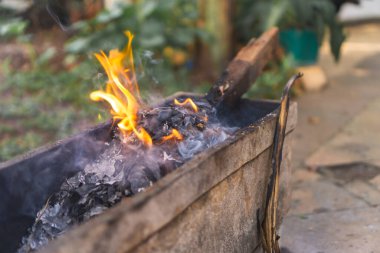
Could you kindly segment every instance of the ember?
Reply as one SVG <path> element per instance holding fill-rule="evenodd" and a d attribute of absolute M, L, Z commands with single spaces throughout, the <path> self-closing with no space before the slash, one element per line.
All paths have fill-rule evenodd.
<path fill-rule="evenodd" d="M 163 137 L 162 140 L 164 142 L 172 139 L 179 140 L 183 140 L 183 136 L 175 129 L 172 129 L 172 133 L 168 135 Z"/>
<path fill-rule="evenodd" d="M 171 101 L 167 101 L 155 108 L 150 108 L 142 103 L 137 83 L 133 59 L 132 46 L 133 34 L 126 32 L 129 42 L 123 51 L 111 50 L 108 56 L 103 52 L 95 56 L 103 66 L 108 77 L 107 85 L 105 91 L 99 90 L 91 93 L 90 98 L 95 101 L 105 100 L 110 105 L 114 123 L 113 131 L 114 137 L 102 154 L 93 162 L 86 165 L 84 169 L 68 179 L 61 185 L 60 190 L 50 197 L 46 204 L 38 214 L 29 236 L 23 239 L 23 245 L 18 252 L 28 252 L 39 248 L 61 234 L 74 225 L 85 221 L 118 203 L 123 198 L 139 193 L 198 153 L 225 140 L 234 132 L 236 128 L 223 127 L 216 116 L 216 110 L 205 98 L 197 97 L 179 97 Z"/>
<path fill-rule="evenodd" d="M 189 98 L 186 99 L 182 102 L 180 102 L 176 99 L 174 99 L 174 101 L 175 105 L 186 106 L 186 105 L 190 105 L 191 108 L 196 112 L 198 112 L 198 108 L 194 102 Z"/>

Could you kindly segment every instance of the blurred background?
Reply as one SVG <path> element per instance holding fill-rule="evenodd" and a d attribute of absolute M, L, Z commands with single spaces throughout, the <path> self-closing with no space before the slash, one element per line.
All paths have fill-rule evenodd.
<path fill-rule="evenodd" d="M 140 86 L 146 99 L 159 94 L 165 96 L 179 90 L 203 92 L 216 80 L 223 69 L 236 52 L 252 38 L 258 36 L 269 27 L 277 26 L 281 29 L 280 38 L 284 50 L 279 52 L 277 58 L 270 63 L 263 74 L 247 95 L 256 98 L 279 98 L 283 84 L 301 66 L 314 66 L 313 72 L 322 83 L 327 83 L 325 73 L 317 65 L 321 47 L 325 44 L 331 59 L 338 64 L 341 46 L 347 36 L 340 21 L 361 18 L 356 9 L 347 9 L 339 20 L 337 15 L 343 6 L 359 4 L 359 0 L 288 0 L 284 1 L 276 0 L 171 0 L 165 1 L 145 0 L 0 0 L 0 123 L 0 161 L 4 161 L 33 148 L 62 138 L 108 118 L 106 110 L 100 105 L 89 101 L 88 94 L 93 90 L 103 86 L 106 79 L 93 54 L 97 51 L 123 47 L 127 41 L 122 31 L 129 30 L 135 34 L 134 46 Z M 379 14 L 370 7 L 364 17 L 369 19 Z M 305 88 L 298 86 L 295 90 L 296 95 L 300 96 Z M 319 83 L 311 82 L 311 89 L 319 89 Z"/>
<path fill-rule="evenodd" d="M 293 193 L 288 215 L 284 221 L 280 242 L 285 252 L 378 252 L 380 228 L 379 210 L 380 202 L 380 71 L 380 0 L 129 0 L 0 0 L 0 162 L 8 160 L 31 149 L 72 135 L 109 118 L 107 110 L 100 104 L 91 102 L 88 97 L 90 92 L 104 86 L 106 78 L 93 53 L 122 47 L 128 42 L 123 33 L 127 29 L 135 34 L 134 53 L 141 92 L 148 102 L 178 91 L 206 92 L 238 50 L 250 40 L 274 25 L 279 27 L 281 48 L 246 96 L 253 98 L 279 99 L 283 86 L 291 75 L 299 71 L 306 74 L 293 90 L 293 97 L 298 103 L 299 113 L 293 148 Z"/>

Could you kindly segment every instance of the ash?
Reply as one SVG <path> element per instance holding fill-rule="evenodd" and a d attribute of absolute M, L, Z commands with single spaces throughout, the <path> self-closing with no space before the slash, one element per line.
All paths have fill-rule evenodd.
<path fill-rule="evenodd" d="M 98 215 L 119 202 L 125 197 L 129 197 L 143 191 L 164 176 L 177 168 L 196 154 L 225 140 L 234 132 L 236 128 L 223 127 L 217 119 L 215 110 L 205 100 L 199 99 L 195 101 L 200 111 L 196 113 L 187 108 L 174 106 L 170 104 L 166 104 L 160 107 L 140 112 L 139 125 L 145 128 L 151 135 L 155 145 L 148 149 L 133 137 L 122 141 L 117 135 L 106 145 L 110 146 L 93 162 L 87 165 L 73 177 L 69 178 L 61 185 L 60 190 L 51 196 L 45 205 L 38 213 L 35 222 L 29 231 L 29 235 L 23 238 L 21 247 L 18 252 L 28 252 L 36 250 L 45 245 L 51 240 L 62 234 L 74 225 L 88 220 L 92 217 Z M 169 134 L 173 128 L 178 129 L 185 138 L 181 141 L 170 140 L 164 143 L 160 143 L 161 138 Z"/>

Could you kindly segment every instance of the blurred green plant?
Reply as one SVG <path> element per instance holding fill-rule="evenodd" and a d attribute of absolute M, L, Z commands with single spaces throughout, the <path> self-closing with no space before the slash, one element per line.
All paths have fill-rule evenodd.
<path fill-rule="evenodd" d="M 270 61 L 266 68 L 266 70 L 259 76 L 254 85 L 252 85 L 250 90 L 245 94 L 245 97 L 252 98 L 279 99 L 281 96 L 283 88 L 291 76 L 295 74 L 295 63 L 293 58 L 289 54 L 285 57 L 281 58 Z"/>
<path fill-rule="evenodd" d="M 165 95 L 177 90 L 188 90 L 199 87 L 191 86 L 189 75 L 192 69 L 193 61 L 194 41 L 198 39 L 206 42 L 211 42 L 211 36 L 203 29 L 197 28 L 198 17 L 197 0 L 169 0 L 165 1 L 151 0 L 141 0 L 134 3 L 124 4 L 110 10 L 104 10 L 92 19 L 78 22 L 73 25 L 76 35 L 66 43 L 65 49 L 67 53 L 75 55 L 87 55 L 102 50 L 107 51 L 111 49 L 124 47 L 126 41 L 123 31 L 129 30 L 136 36 L 133 43 L 135 62 L 139 68 L 139 82 L 143 95 L 146 90 L 156 90 Z"/>
<path fill-rule="evenodd" d="M 135 4 L 127 4 L 111 11 L 105 10 L 92 19 L 75 23 L 76 35 L 66 43 L 64 58 L 58 71 L 51 64 L 58 52 L 53 48 L 48 48 L 40 54 L 27 42 L 29 63 L 28 69 L 12 69 L 9 59 L 1 63 L 0 73 L 4 79 L 0 88 L 1 94 L 5 94 L 0 101 L 0 119 L 3 123 L 0 129 L 2 136 L 0 140 L 0 161 L 9 159 L 15 155 L 22 153 L 43 143 L 47 143 L 81 130 L 80 125 L 93 125 L 100 113 L 102 119 L 110 117 L 100 104 L 90 102 L 87 95 L 92 91 L 103 87 L 106 82 L 106 78 L 99 64 L 92 55 L 102 49 L 106 52 L 111 49 L 123 47 L 128 41 L 122 32 L 128 29 L 136 34 L 133 45 L 135 49 L 135 60 L 143 95 L 157 91 L 164 95 L 180 90 L 195 90 L 190 84 L 191 57 L 195 39 L 209 39 L 207 33 L 198 28 L 196 22 L 198 16 L 195 0 L 181 0 L 157 1 L 140 0 Z M 24 134 L 29 132 L 28 139 Z"/>
<path fill-rule="evenodd" d="M 0 19 L 0 41 L 3 41 L 11 39 L 24 34 L 25 31 L 28 25 L 28 22 L 20 18 L 16 18 L 6 17 L 1 16 Z"/>
<path fill-rule="evenodd" d="M 198 13 L 196 0 L 169 0 L 165 1 L 151 0 L 140 0 L 133 4 L 124 4 L 110 10 L 104 10 L 91 20 L 78 22 L 73 26 L 77 31 L 77 35 L 67 44 L 66 49 L 69 53 L 82 53 L 95 52 L 101 50 L 108 50 L 124 46 L 125 40 L 122 31 L 129 30 L 136 35 L 135 49 L 148 49 L 157 53 L 159 52 L 163 53 L 164 48 L 169 47 L 176 49 L 181 49 L 187 51 L 193 43 L 195 38 L 200 38 L 204 40 L 209 40 L 208 33 L 201 29 L 197 28 Z"/>
<path fill-rule="evenodd" d="M 39 56 L 31 46 L 28 54 L 31 64 L 28 70 L 12 69 L 9 59 L 2 62 L 0 72 L 3 79 L 0 88 L 1 95 L 0 104 L 1 135 L 0 142 L 0 161 L 7 160 L 18 154 L 25 152 L 42 144 L 51 142 L 68 135 L 80 131 L 80 125 L 89 126 L 97 121 L 96 115 L 106 115 L 106 111 L 90 101 L 88 95 L 90 91 L 100 87 L 104 81 L 97 77 L 97 69 L 90 62 L 83 62 L 61 71 L 54 71 L 50 65 L 51 60 L 57 52 L 52 48 L 47 49 Z"/>
<path fill-rule="evenodd" d="M 337 62 L 339 59 L 341 46 L 345 38 L 342 24 L 337 20 L 335 8 L 331 0 L 246 0 L 239 0 L 240 2 L 236 23 L 239 33 L 239 39 L 246 42 L 253 34 L 257 36 L 270 27 L 277 26 L 282 30 L 291 29 L 303 29 L 315 32 L 317 35 L 319 46 L 322 43 L 327 29 L 329 30 L 330 42 L 330 50 Z"/>

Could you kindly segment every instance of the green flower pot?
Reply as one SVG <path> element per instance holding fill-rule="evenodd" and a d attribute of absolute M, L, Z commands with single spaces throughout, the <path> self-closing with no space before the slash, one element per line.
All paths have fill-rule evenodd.
<path fill-rule="evenodd" d="M 317 35 L 315 32 L 307 30 L 287 29 L 289 30 L 284 30 L 280 32 L 280 44 L 284 47 L 285 51 L 292 55 L 297 65 L 306 65 L 315 64 L 318 59 L 319 46 L 318 45 Z"/>

